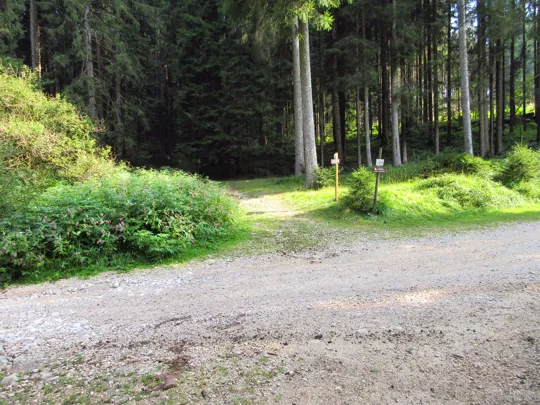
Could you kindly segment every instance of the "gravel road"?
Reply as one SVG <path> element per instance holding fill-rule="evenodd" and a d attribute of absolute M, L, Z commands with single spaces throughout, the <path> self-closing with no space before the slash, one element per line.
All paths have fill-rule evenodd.
<path fill-rule="evenodd" d="M 220 258 L 183 266 L 135 271 L 125 274 L 108 273 L 86 280 L 71 279 L 49 284 L 8 288 L 0 293 L 0 403 L 106 403 L 237 404 L 260 403 L 299 404 L 487 404 L 540 403 L 540 222 L 510 224 L 495 228 L 416 238 L 398 238 L 382 240 L 353 239 L 344 246 L 328 246 L 303 252 Z"/>

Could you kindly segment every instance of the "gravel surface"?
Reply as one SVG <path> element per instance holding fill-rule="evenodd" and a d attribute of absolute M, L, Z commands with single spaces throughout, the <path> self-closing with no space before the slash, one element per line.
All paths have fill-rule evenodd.
<path fill-rule="evenodd" d="M 0 403 L 149 403 L 186 404 L 190 403 L 377 404 L 450 404 L 540 404 L 540 222 L 509 224 L 498 228 L 414 238 L 379 240 L 354 239 L 345 246 L 329 246 L 292 253 L 214 259 L 186 266 L 135 271 L 127 274 L 108 273 L 86 280 L 72 279 L 46 284 L 10 288 L 0 292 Z"/>

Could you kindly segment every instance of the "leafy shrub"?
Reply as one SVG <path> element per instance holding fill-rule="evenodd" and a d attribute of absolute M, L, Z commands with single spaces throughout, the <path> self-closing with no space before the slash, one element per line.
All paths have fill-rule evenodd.
<path fill-rule="evenodd" d="M 319 189 L 327 187 L 333 187 L 335 184 L 335 177 L 336 171 L 335 167 L 319 167 L 314 174 L 314 189 Z M 340 174 L 344 173 L 341 167 L 339 170 Z"/>
<path fill-rule="evenodd" d="M 383 177 L 385 184 L 390 184 L 399 183 L 419 178 L 426 178 L 437 172 L 439 168 L 434 159 L 430 158 L 422 161 L 417 161 L 405 164 L 397 167 L 389 166 Z"/>
<path fill-rule="evenodd" d="M 10 145 L 11 154 L 5 157 L 2 164 L 5 169 L 14 170 L 25 168 L 36 172 L 46 172 L 48 177 L 54 177 L 72 182 L 82 181 L 109 173 L 114 169 L 114 162 L 109 156 L 109 150 L 98 146 L 92 135 L 95 129 L 91 121 L 87 118 L 81 116 L 73 105 L 60 97 L 50 98 L 34 87 L 33 76 L 29 71 L 23 70 L 19 75 L 11 74 L 5 68 L 0 70 L 0 144 Z"/>
<path fill-rule="evenodd" d="M 466 174 L 474 174 L 486 177 L 489 175 L 491 169 L 489 162 L 477 156 L 473 156 L 466 153 L 462 153 L 454 156 L 450 167 L 456 172 L 460 172 Z"/>
<path fill-rule="evenodd" d="M 439 198 L 443 200 L 448 204 L 457 204 L 464 208 L 483 208 L 506 207 L 516 206 L 523 202 L 520 196 L 516 193 L 493 181 L 476 176 L 471 176 L 451 174 L 447 174 L 420 181 L 417 188 L 423 190 L 430 189 L 434 191 Z"/>
<path fill-rule="evenodd" d="M 367 168 L 363 167 L 354 171 L 351 176 L 349 192 L 342 199 L 343 204 L 352 210 L 363 213 L 369 212 L 373 207 L 373 201 L 375 186 L 375 175 Z"/>
<path fill-rule="evenodd" d="M 442 153 L 432 158 L 432 175 L 447 173 L 452 173 L 475 174 L 486 177 L 490 174 L 491 168 L 489 163 L 480 157 L 470 155 L 466 153 L 447 153 Z"/>
<path fill-rule="evenodd" d="M 2 196 L 0 200 L 0 217 L 6 216 L 12 212 L 15 207 L 23 203 L 27 194 L 24 183 L 22 179 L 29 175 L 28 171 L 21 169 L 17 171 L 11 171 L 6 169 L 2 163 L 12 154 L 12 147 L 4 143 L 0 143 L 0 195 Z"/>
<path fill-rule="evenodd" d="M 116 255 L 122 254 L 143 259 L 160 259 L 180 254 L 191 246 L 206 246 L 227 235 L 233 225 L 237 202 L 220 187 L 203 179 L 180 172 L 139 171 L 125 172 L 75 185 L 61 185 L 49 189 L 24 210 L 0 223 L 0 271 L 4 278 L 14 279 L 31 276 L 39 267 L 60 269 L 89 264 L 99 259 L 104 264 L 111 263 Z"/>
<path fill-rule="evenodd" d="M 36 88 L 36 77 L 26 67 L 16 70 L 0 63 L 0 191 L 2 198 L 0 205 L 0 218 L 4 218 L 20 207 L 24 207 L 33 197 L 48 188 L 63 182 L 74 183 L 101 176 L 120 169 L 109 156 L 109 149 L 99 148 L 92 134 L 95 128 L 90 120 L 81 116 L 75 107 L 60 97 L 49 98 Z"/>
<path fill-rule="evenodd" d="M 524 182 L 540 179 L 540 152 L 536 151 L 536 152 L 524 145 L 519 144 L 514 146 L 508 155 L 504 160 L 502 165 L 502 169 L 498 178 L 503 184 L 511 187 Z"/>
<path fill-rule="evenodd" d="M 454 153 L 441 153 L 439 155 L 410 163 L 397 167 L 390 167 L 384 177 L 384 183 L 398 183 L 420 178 L 423 179 L 446 173 L 454 173 L 475 174 L 484 177 L 489 177 L 492 171 L 490 163 L 480 157 L 476 157 L 465 153 L 458 154 Z"/>
<path fill-rule="evenodd" d="M 540 181 L 523 181 L 519 183 L 513 184 L 512 189 L 518 192 L 522 195 L 531 200 L 535 201 L 540 202 Z"/>

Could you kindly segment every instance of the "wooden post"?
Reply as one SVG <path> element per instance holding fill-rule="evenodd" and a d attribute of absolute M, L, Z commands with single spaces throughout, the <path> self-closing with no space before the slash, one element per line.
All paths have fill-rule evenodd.
<path fill-rule="evenodd" d="M 339 197 L 339 156 L 337 152 L 334 155 L 336 171 L 335 176 L 335 200 L 338 201 Z"/>
<path fill-rule="evenodd" d="M 378 171 L 376 174 L 376 180 L 374 197 L 373 210 L 375 210 L 376 205 L 377 201 L 378 191 L 380 177 L 380 173 Z M 379 150 L 378 159 L 382 159 L 382 152 L 383 148 L 379 146 Z"/>

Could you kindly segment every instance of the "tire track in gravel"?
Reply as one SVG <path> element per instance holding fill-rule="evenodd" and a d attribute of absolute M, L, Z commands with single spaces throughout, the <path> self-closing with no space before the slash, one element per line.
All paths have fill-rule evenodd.
<path fill-rule="evenodd" d="M 87 280 L 62 280 L 56 283 L 9 288 L 0 294 L 0 372 L 4 378 L 0 396 L 7 403 L 59 403 L 67 397 L 90 403 L 281 403 L 285 404 L 374 403 L 487 403 L 540 403 L 540 222 L 510 224 L 492 229 L 377 241 L 357 238 L 345 244 L 285 251 L 279 249 L 288 243 L 278 239 L 278 252 L 252 256 L 234 255 L 179 267 L 147 269 L 124 274 L 105 273 Z M 252 205 L 270 215 L 293 217 L 279 200 L 265 199 Z M 177 387 L 163 392 L 152 377 L 177 377 Z"/>

